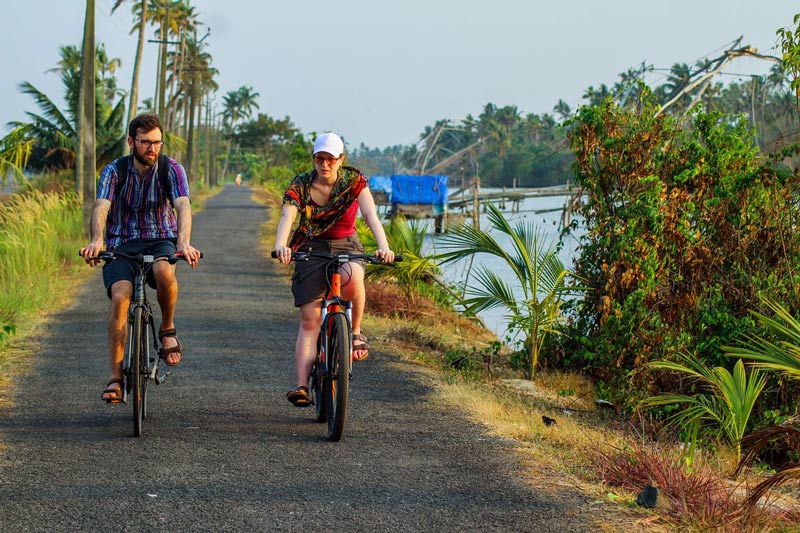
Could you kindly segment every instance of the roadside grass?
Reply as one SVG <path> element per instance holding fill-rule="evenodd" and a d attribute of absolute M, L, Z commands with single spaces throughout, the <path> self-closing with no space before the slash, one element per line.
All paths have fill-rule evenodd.
<path fill-rule="evenodd" d="M 0 334 L 0 345 L 28 322 L 29 318 L 41 309 L 50 307 L 57 302 L 69 284 L 69 270 L 78 263 L 77 251 L 82 239 L 82 227 L 80 207 L 73 195 L 33 191 L 25 195 L 15 195 L 8 201 L 0 205 L 0 325 L 7 335 Z"/>

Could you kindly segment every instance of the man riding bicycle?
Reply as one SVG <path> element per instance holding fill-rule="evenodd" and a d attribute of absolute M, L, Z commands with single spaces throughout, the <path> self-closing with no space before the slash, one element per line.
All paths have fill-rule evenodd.
<path fill-rule="evenodd" d="M 103 249 L 104 241 L 109 250 L 122 253 L 162 256 L 181 251 L 192 268 L 196 267 L 200 252 L 190 244 L 192 221 L 188 181 L 184 168 L 177 161 L 159 154 L 163 144 L 163 128 L 158 117 L 152 114 L 143 114 L 130 121 L 127 142 L 132 155 L 119 158 L 106 166 L 101 175 L 91 219 L 91 242 L 79 252 L 92 267 L 100 261 L 94 260 Z M 127 314 L 137 268 L 132 261 L 119 257 L 103 266 L 103 279 L 111 304 L 107 321 L 111 378 L 101 398 L 109 403 L 120 403 L 123 398 L 123 376 L 121 368 L 127 331 Z M 148 284 L 156 289 L 162 320 L 158 335 L 161 342 L 160 356 L 168 366 L 178 365 L 184 350 L 176 335 L 174 316 L 178 293 L 176 266 L 159 260 L 148 274 Z"/>

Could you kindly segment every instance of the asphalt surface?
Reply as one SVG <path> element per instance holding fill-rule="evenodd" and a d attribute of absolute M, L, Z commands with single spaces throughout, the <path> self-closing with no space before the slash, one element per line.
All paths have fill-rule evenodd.
<path fill-rule="evenodd" d="M 249 188 L 229 185 L 195 217 L 193 243 L 206 254 L 197 270 L 179 265 L 180 296 L 176 324 L 185 350 L 181 364 L 164 384 L 150 388 L 148 417 L 141 438 L 132 437 L 132 405 L 107 405 L 99 399 L 107 377 L 105 318 L 108 305 L 98 268 L 80 292 L 73 305 L 49 320 L 35 353 L 30 353 L 30 369 L 14 384 L 13 405 L 0 410 L 0 531 L 587 531 L 587 500 L 576 493 L 550 495 L 534 490 L 521 479 L 522 466 L 511 441 L 490 437 L 479 427 L 436 400 L 435 389 L 408 365 L 399 364 L 393 354 L 372 350 L 369 359 L 355 366 L 348 423 L 342 442 L 327 441 L 324 426 L 313 421 L 311 408 L 297 409 L 286 401 L 285 392 L 294 385 L 293 350 L 297 320 L 284 270 L 264 257 L 257 239 L 268 210 L 251 200 Z"/>

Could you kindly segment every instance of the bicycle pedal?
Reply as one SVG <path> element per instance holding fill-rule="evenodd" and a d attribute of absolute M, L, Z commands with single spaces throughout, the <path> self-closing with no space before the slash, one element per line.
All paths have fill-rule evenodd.
<path fill-rule="evenodd" d="M 169 377 L 172 373 L 171 369 L 165 373 L 160 376 L 157 375 L 155 379 L 156 384 L 160 384 L 165 381 L 167 377 Z"/>

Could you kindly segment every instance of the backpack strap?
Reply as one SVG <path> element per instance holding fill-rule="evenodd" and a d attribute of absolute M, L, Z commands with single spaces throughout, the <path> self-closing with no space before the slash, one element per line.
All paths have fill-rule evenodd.
<path fill-rule="evenodd" d="M 158 179 L 163 193 L 167 198 L 171 205 L 173 204 L 173 200 L 171 188 L 169 182 L 169 177 L 170 162 L 168 156 L 159 153 L 158 162 Z"/>
<path fill-rule="evenodd" d="M 171 204 L 173 203 L 172 193 L 169 182 L 169 172 L 170 164 L 168 156 L 159 153 L 158 162 L 158 179 L 162 192 Z M 119 158 L 115 161 L 117 170 L 118 178 L 117 185 L 115 191 L 115 199 L 119 196 L 122 186 L 126 181 L 128 176 L 128 168 L 130 164 L 130 160 L 132 156 L 128 155 Z"/>

